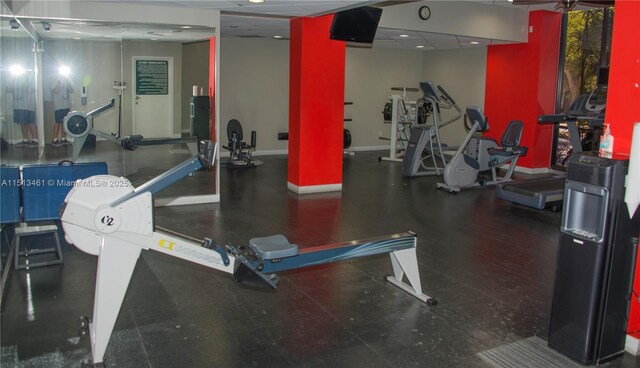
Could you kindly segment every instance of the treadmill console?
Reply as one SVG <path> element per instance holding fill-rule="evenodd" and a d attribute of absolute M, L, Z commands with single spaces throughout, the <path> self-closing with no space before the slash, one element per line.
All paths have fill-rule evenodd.
<path fill-rule="evenodd" d="M 606 85 L 602 86 L 597 86 L 595 90 L 590 94 L 588 99 L 585 105 L 586 111 L 593 113 L 601 113 L 605 109 L 607 97 L 607 86 Z"/>
<path fill-rule="evenodd" d="M 598 114 L 603 112 L 606 106 L 607 92 L 609 71 L 609 67 L 599 67 L 597 71 L 596 86 L 595 90 L 590 94 L 585 105 L 585 107 L 588 112 Z"/>

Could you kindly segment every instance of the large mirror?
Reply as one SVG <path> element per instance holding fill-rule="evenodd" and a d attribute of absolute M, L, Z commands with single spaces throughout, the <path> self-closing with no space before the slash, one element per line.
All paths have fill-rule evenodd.
<path fill-rule="evenodd" d="M 29 165 L 76 165 L 84 163 L 105 162 L 110 175 L 124 176 L 137 186 L 190 158 L 197 152 L 198 139 L 210 138 L 216 126 L 211 124 L 208 93 L 209 77 L 209 40 L 215 33 L 215 28 L 184 25 L 131 24 L 51 19 L 21 18 L 5 15 L 0 20 L 1 65 L 0 70 L 0 94 L 2 150 L 0 160 L 2 166 L 23 168 Z M 200 171 L 154 196 L 157 205 L 188 204 L 219 201 L 215 169 Z M 6 248 L 8 239 L 3 232 L 2 244 Z M 28 223 L 23 213 L 21 223 Z"/>
<path fill-rule="evenodd" d="M 7 164 L 57 163 L 63 160 L 78 162 L 107 161 L 110 174 L 132 177 L 132 181 L 139 181 L 155 175 L 188 157 L 196 150 L 187 138 L 195 136 L 191 122 L 191 96 L 208 94 L 209 39 L 214 33 L 214 28 L 180 25 L 130 24 L 22 18 L 19 32 L 2 31 L 3 64 L 22 63 L 19 76 L 3 70 L 3 85 L 8 87 L 2 91 L 3 117 L 3 138 L 8 142 L 8 149 L 3 152 L 1 162 Z M 29 83 L 29 102 L 35 107 L 39 104 L 42 116 L 31 124 L 23 124 L 16 120 L 12 113 L 19 98 L 26 97 L 10 89 L 24 86 Z M 80 138 L 70 122 L 65 126 L 65 119 L 74 114 L 89 116 L 95 133 Z M 215 182 L 174 190 L 174 195 L 203 195 L 215 193 Z M 121 140 L 110 139 L 118 137 L 135 137 L 127 149 L 123 149 Z M 35 41 L 23 29 L 32 29 L 41 40 L 34 49 Z M 2 28 L 9 28 L 9 21 L 5 20 Z M 39 77 L 34 73 L 38 66 L 41 72 Z M 82 148 L 77 147 L 82 139 Z"/>

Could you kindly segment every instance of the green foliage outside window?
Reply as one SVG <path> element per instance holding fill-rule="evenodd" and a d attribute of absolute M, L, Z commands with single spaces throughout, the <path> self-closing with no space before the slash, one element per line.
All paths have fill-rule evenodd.
<path fill-rule="evenodd" d="M 596 78 L 598 66 L 608 66 L 609 62 L 613 17 L 613 8 L 578 11 L 571 11 L 566 14 L 566 27 L 565 34 L 563 59 L 561 64 L 562 72 L 561 89 L 557 108 L 558 112 L 567 112 L 572 104 L 578 96 L 591 93 L 596 87 Z M 552 167 L 560 168 L 565 166 L 566 160 L 573 150 L 569 140 L 566 124 L 562 123 L 556 126 L 554 136 L 554 151 L 552 157 Z M 580 132 L 583 150 L 587 151 L 595 149 L 599 136 L 587 123 L 578 121 L 578 125 Z"/>

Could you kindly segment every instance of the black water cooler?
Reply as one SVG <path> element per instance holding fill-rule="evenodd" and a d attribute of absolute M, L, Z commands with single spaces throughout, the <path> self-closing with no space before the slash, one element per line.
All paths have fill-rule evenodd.
<path fill-rule="evenodd" d="M 624 199 L 624 185 L 629 161 L 607 159 L 588 154 L 573 154 L 569 160 L 565 189 L 565 202 L 562 215 L 562 220 L 549 333 L 549 346 L 582 364 L 596 364 L 624 353 L 628 312 L 631 293 L 637 237 L 640 232 L 640 216 L 637 211 L 634 217 L 630 218 Z"/>

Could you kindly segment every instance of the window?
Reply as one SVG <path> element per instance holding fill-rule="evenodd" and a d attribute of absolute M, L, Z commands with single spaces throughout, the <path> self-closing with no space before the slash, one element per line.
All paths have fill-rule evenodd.
<path fill-rule="evenodd" d="M 557 101 L 557 113 L 567 112 L 578 96 L 589 93 L 595 88 L 597 70 L 599 66 L 609 66 L 613 17 L 613 8 L 588 10 L 567 12 L 563 16 L 562 44 L 561 46 Z M 562 169 L 566 165 L 566 160 L 573 150 L 565 123 L 555 124 L 551 163 L 551 167 Z M 583 151 L 597 149 L 600 132 L 582 120 L 578 124 Z"/>

